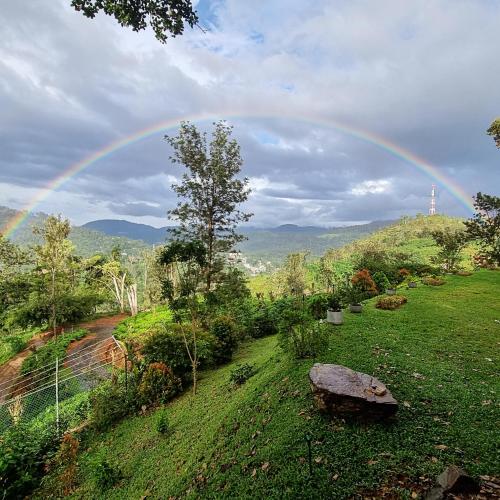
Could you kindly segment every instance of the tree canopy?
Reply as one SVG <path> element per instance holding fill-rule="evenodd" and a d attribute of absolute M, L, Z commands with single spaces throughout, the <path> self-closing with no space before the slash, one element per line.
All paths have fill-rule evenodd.
<path fill-rule="evenodd" d="M 477 211 L 472 218 L 465 222 L 469 239 L 478 241 L 481 247 L 484 256 L 497 265 L 500 265 L 500 197 L 484 194 L 480 192 L 475 197 L 474 205 Z"/>
<path fill-rule="evenodd" d="M 492 136 L 496 144 L 497 148 L 500 148 L 500 118 L 496 118 L 492 123 L 490 127 L 488 128 L 487 133 L 488 135 Z"/>
<path fill-rule="evenodd" d="M 130 27 L 136 32 L 146 29 L 149 23 L 154 32 L 156 37 L 161 43 L 165 43 L 169 35 L 173 37 L 184 34 L 185 23 L 192 27 L 198 23 L 198 17 L 190 0 L 136 0 L 132 1 L 124 0 L 71 0 L 71 6 L 89 18 L 94 18 L 101 10 L 107 15 L 113 16 L 122 26 Z"/>
<path fill-rule="evenodd" d="M 210 143 L 208 143 L 207 134 L 199 131 L 196 126 L 187 122 L 182 122 L 178 136 L 166 138 L 173 150 L 172 163 L 184 166 L 186 170 L 179 184 L 173 184 L 172 188 L 180 199 L 176 208 L 168 212 L 170 218 L 178 222 L 179 226 L 171 230 L 174 238 L 185 241 L 200 240 L 206 249 L 206 260 L 205 275 L 206 291 L 210 290 L 223 266 L 221 254 L 232 251 L 235 244 L 245 239 L 235 231 L 239 222 L 248 221 L 252 214 L 240 211 L 237 206 L 246 201 L 250 192 L 247 178 L 241 179 L 237 178 L 243 163 L 240 153 L 240 148 L 236 140 L 231 138 L 232 128 L 223 121 L 215 124 Z"/>

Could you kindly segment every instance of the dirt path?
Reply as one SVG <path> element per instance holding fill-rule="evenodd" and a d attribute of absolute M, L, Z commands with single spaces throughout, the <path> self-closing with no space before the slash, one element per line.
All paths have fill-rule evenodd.
<path fill-rule="evenodd" d="M 92 368 L 88 376 L 82 375 L 80 382 L 85 386 L 90 386 L 94 384 L 96 378 L 105 377 L 109 374 L 105 367 L 96 368 L 101 364 L 111 361 L 114 352 L 118 351 L 116 344 L 111 337 L 117 324 L 127 316 L 124 314 L 104 318 L 80 325 L 80 327 L 87 329 L 90 334 L 79 340 L 71 343 L 67 351 L 67 356 L 64 366 L 71 369 L 74 373 L 82 373 Z"/>
<path fill-rule="evenodd" d="M 49 331 L 34 336 L 28 343 L 25 349 L 0 366 L 0 403 L 5 400 L 8 393 L 7 389 L 8 385 L 7 382 L 18 376 L 23 362 L 30 354 L 38 349 L 42 346 L 53 336 L 53 332 Z M 119 322 L 128 315 L 122 314 L 101 318 L 80 324 L 78 327 L 87 329 L 90 334 L 78 341 L 72 343 L 69 347 L 68 354 L 71 354 L 91 345 L 109 338 L 112 344 L 111 338 L 114 329 Z"/>

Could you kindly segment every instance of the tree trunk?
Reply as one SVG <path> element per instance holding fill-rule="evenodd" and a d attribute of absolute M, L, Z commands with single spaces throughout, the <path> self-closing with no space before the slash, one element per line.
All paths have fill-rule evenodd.
<path fill-rule="evenodd" d="M 138 311 L 137 298 L 137 284 L 133 284 L 129 287 L 127 287 L 127 296 L 131 312 L 132 317 L 133 316 L 137 315 Z"/>

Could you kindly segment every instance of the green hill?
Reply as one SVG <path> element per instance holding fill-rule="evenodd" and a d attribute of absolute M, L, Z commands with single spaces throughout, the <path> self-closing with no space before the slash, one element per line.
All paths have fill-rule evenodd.
<path fill-rule="evenodd" d="M 418 215 L 415 217 L 403 217 L 397 222 L 381 229 L 361 239 L 355 241 L 339 249 L 331 249 L 329 253 L 338 258 L 347 258 L 351 255 L 359 250 L 370 246 L 377 249 L 383 249 L 411 254 L 429 264 L 431 257 L 437 253 L 437 248 L 431 236 L 431 231 L 448 228 L 454 230 L 465 229 L 463 219 L 441 215 L 428 216 Z"/>
<path fill-rule="evenodd" d="M 358 493 L 379 498 L 385 493 L 393 498 L 414 498 L 431 485 L 436 475 L 450 464 L 460 465 L 473 475 L 493 475 L 498 471 L 497 446 L 500 436 L 497 424 L 499 415 L 494 397 L 500 386 L 496 373 L 500 360 L 497 346 L 500 341 L 498 290 L 500 286 L 500 272 L 480 271 L 469 277 L 447 276 L 445 285 L 438 287 L 421 286 L 404 292 L 409 302 L 397 311 L 380 311 L 370 301 L 362 315 L 346 314 L 344 326 L 332 327 L 329 350 L 317 359 L 291 361 L 280 351 L 275 336 L 257 340 L 243 346 L 232 363 L 216 370 L 203 373 L 197 396 L 186 393 L 166 406 L 172 430 L 167 436 L 159 435 L 155 429 L 156 412 L 125 420 L 106 434 L 93 436 L 84 441 L 78 462 L 80 482 L 73 494 L 74 498 L 349 498 Z M 331 419 L 320 414 L 313 405 L 307 374 L 313 363 L 318 361 L 341 364 L 376 376 L 387 385 L 399 403 L 397 421 L 391 424 L 371 424 Z M 101 492 L 95 487 L 92 464 L 101 455 L 121 471 L 121 480 L 111 489 Z M 243 385 L 235 389 L 229 383 L 229 374 L 236 364 L 242 362 L 253 364 L 258 372 Z M 312 438 L 312 477 L 309 473 L 306 435 Z M 46 499 L 47 492 L 42 489 L 36 495 Z"/>
<path fill-rule="evenodd" d="M 70 235 L 70 239 L 75 246 L 75 254 L 85 257 L 97 254 L 109 254 L 113 248 L 119 246 L 126 255 L 135 255 L 149 246 L 144 242 L 116 236 L 109 236 L 101 232 L 88 229 L 83 227 L 73 226 Z M 15 232 L 11 239 L 15 242 L 23 246 L 33 245 L 38 242 L 37 237 L 32 232 L 33 226 L 42 224 L 47 215 L 43 213 L 37 213 L 29 216 L 26 222 L 19 228 Z M 2 227 L 19 212 L 6 207 L 0 206 L 0 228 Z"/>

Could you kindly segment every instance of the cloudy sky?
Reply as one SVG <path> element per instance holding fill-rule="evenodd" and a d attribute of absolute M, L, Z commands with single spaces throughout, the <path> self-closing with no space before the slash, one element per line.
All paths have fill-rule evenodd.
<path fill-rule="evenodd" d="M 500 112 L 500 59 L 498 55 L 500 0 L 425 0 L 420 2 L 336 0 L 199 0 L 197 7 L 204 30 L 194 29 L 162 46 L 149 31 L 136 34 L 105 15 L 90 20 L 71 9 L 69 0 L 5 0 L 0 13 L 0 204 L 21 209 L 55 178 L 93 152 L 159 122 L 173 122 L 199 116 L 210 117 L 199 125 L 208 129 L 211 121 L 225 117 L 234 127 L 234 133 L 241 145 L 245 174 L 254 190 L 246 208 L 255 213 L 252 224 L 262 226 L 289 223 L 329 226 L 427 212 L 432 177 L 389 151 L 344 130 L 353 129 L 376 135 L 420 157 L 471 195 L 480 190 L 492 194 L 500 193 L 500 152 L 484 131 Z M 160 226 L 167 223 L 165 212 L 176 203 L 171 187 L 182 171 L 169 163 L 170 150 L 160 131 L 95 162 L 42 199 L 35 210 L 65 214 L 76 224 L 100 218 L 118 218 Z M 438 211 L 467 217 L 464 205 L 441 182 L 438 186 Z"/>

